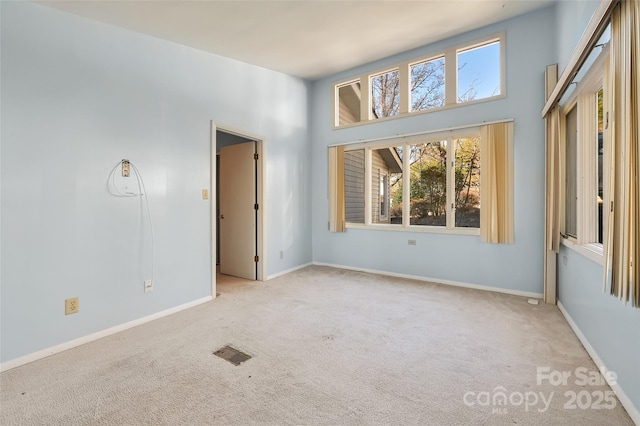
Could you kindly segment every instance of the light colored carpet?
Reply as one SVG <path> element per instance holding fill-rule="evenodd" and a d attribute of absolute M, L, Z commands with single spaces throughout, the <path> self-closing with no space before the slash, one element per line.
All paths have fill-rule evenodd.
<path fill-rule="evenodd" d="M 296 424 L 457 425 L 484 424 L 633 425 L 617 399 L 613 409 L 564 408 L 570 400 L 564 393 L 587 391 L 589 397 L 610 390 L 607 386 L 578 386 L 572 376 L 566 386 L 536 385 L 536 367 L 574 372 L 577 367 L 598 371 L 555 306 L 528 304 L 525 298 L 315 266 L 263 283 L 224 277 L 217 286 L 221 296 L 211 302 L 3 373 L 0 377 L 1 425 L 113 425 Z M 238 367 L 211 354 L 227 343 L 254 356 Z M 478 405 L 488 393 L 492 397 L 500 388 L 511 398 L 506 405 Z M 549 408 L 543 413 L 544 403 L 525 407 L 518 395 L 527 395 L 532 403 L 534 391 L 548 399 L 553 391 Z"/>

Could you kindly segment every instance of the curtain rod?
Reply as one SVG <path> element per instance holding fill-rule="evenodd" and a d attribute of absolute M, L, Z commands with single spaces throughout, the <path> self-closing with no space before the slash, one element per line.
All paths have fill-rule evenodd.
<path fill-rule="evenodd" d="M 354 141 L 339 143 L 335 143 L 327 146 L 330 147 L 350 145 L 383 141 L 390 140 L 414 137 L 415 136 L 425 136 L 431 134 L 442 133 L 450 131 L 460 130 L 493 124 L 513 122 L 513 118 L 509 119 L 503 119 L 491 121 L 487 121 L 473 124 L 464 125 L 451 127 L 428 131 L 404 134 L 398 134 L 391 136 L 369 139 L 361 139 Z"/>
<path fill-rule="evenodd" d="M 542 118 L 544 118 L 556 102 L 558 102 L 571 82 L 575 75 L 586 60 L 608 22 L 609 17 L 611 12 L 620 0 L 602 0 L 592 17 L 588 25 L 578 43 L 567 65 L 558 80 L 542 111 Z"/>

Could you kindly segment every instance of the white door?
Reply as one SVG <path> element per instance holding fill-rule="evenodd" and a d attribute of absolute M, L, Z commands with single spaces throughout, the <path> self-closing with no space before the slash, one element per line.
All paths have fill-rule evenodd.
<path fill-rule="evenodd" d="M 220 209 L 220 272 L 224 274 L 254 280 L 256 279 L 256 265 L 254 257 L 256 253 L 256 212 L 255 208 L 256 198 L 255 194 L 256 184 L 254 155 L 255 151 L 255 142 L 248 142 L 239 144 L 227 146 L 220 149 L 220 179 L 219 183 Z"/>

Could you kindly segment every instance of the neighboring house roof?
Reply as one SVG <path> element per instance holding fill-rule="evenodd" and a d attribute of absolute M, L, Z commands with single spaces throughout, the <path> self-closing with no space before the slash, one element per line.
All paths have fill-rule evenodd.
<path fill-rule="evenodd" d="M 391 147 L 391 148 L 382 149 L 378 150 L 383 160 L 386 164 L 388 168 L 390 173 L 398 173 L 402 172 L 402 161 L 399 156 L 395 148 Z"/>

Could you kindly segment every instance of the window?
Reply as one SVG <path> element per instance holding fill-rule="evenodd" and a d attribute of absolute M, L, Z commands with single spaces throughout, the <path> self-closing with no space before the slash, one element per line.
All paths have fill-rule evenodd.
<path fill-rule="evenodd" d="M 337 107 L 338 115 L 337 120 L 340 126 L 360 122 L 361 108 L 361 89 L 360 80 L 355 80 L 336 87 L 337 95 Z"/>
<path fill-rule="evenodd" d="M 353 224 L 378 224 L 403 225 L 403 210 L 408 208 L 407 225 L 422 227 L 438 227 L 444 229 L 463 228 L 476 229 L 480 228 L 480 144 L 479 129 L 474 129 L 455 137 L 437 138 L 423 142 L 371 147 L 347 146 L 344 153 L 346 222 Z M 371 182 L 371 218 L 367 217 L 367 181 Z"/>
<path fill-rule="evenodd" d="M 594 253 L 601 257 L 603 238 L 603 224 L 607 213 L 603 207 L 606 196 L 603 177 L 604 135 L 607 124 L 606 94 L 604 89 L 605 65 L 608 61 L 608 50 L 607 43 L 609 35 L 606 31 L 584 69 L 579 70 L 574 79 L 575 84 L 572 92 L 564 96 L 560 101 L 564 116 L 562 121 L 564 132 L 563 162 L 564 188 L 563 194 L 564 216 L 562 234 L 578 251 L 582 247 L 589 250 L 583 252 L 590 256 Z"/>
<path fill-rule="evenodd" d="M 446 228 L 447 210 L 447 140 L 443 140 L 409 146 L 410 160 L 410 212 L 412 225 L 442 226 Z"/>
<path fill-rule="evenodd" d="M 373 223 L 402 224 L 402 197 L 403 165 L 402 167 L 403 146 L 391 146 L 378 149 L 373 149 L 371 161 L 373 166 L 379 171 L 380 181 L 379 199 L 380 201 L 380 214 L 379 218 L 372 220 Z"/>
<path fill-rule="evenodd" d="M 417 58 L 380 70 L 369 72 L 342 82 L 335 83 L 334 127 L 338 127 L 433 111 L 439 109 L 461 106 L 469 102 L 487 100 L 505 96 L 504 35 L 500 34 L 460 46 L 455 46 L 433 54 L 428 57 Z"/>
<path fill-rule="evenodd" d="M 369 227 L 380 230 L 394 230 L 440 232 L 479 235 L 481 241 L 489 243 L 514 243 L 513 144 L 513 121 L 500 121 L 477 126 L 469 126 L 435 132 L 416 134 L 329 147 L 328 157 L 329 173 L 329 219 L 328 228 L 330 232 L 344 232 L 351 227 Z"/>
<path fill-rule="evenodd" d="M 364 211 L 365 201 L 365 149 L 358 149 L 360 150 L 345 151 L 344 155 L 345 215 L 346 222 L 355 223 L 365 223 Z"/>
<path fill-rule="evenodd" d="M 399 70 L 395 69 L 390 71 L 375 75 L 371 77 L 371 86 L 372 118 L 374 119 L 393 116 L 399 114 Z"/>
<path fill-rule="evenodd" d="M 603 88 L 600 88 L 597 93 L 595 99 L 597 111 L 597 134 L 596 155 L 597 159 L 596 163 L 597 171 L 597 197 L 596 206 L 598 211 L 596 220 L 597 236 L 597 243 L 603 244 L 603 202 L 604 198 L 603 183 L 603 167 L 604 145 L 604 92 Z"/>
<path fill-rule="evenodd" d="M 400 154 L 402 148 L 391 146 L 378 149 L 371 149 L 371 168 L 376 172 L 372 174 L 372 212 L 371 223 L 390 224 L 402 224 L 401 188 L 402 176 L 402 162 Z"/>
<path fill-rule="evenodd" d="M 498 40 L 489 43 L 474 47 L 458 50 L 457 55 L 457 102 L 462 103 L 494 97 L 501 94 L 501 74 L 500 41 Z"/>
<path fill-rule="evenodd" d="M 476 137 L 458 139 L 454 140 L 455 148 L 455 226 L 459 227 L 480 228 L 480 138 Z"/>
<path fill-rule="evenodd" d="M 427 110 L 441 107 L 445 105 L 445 57 L 438 58 L 417 63 L 410 65 L 410 74 L 411 112 Z"/>

